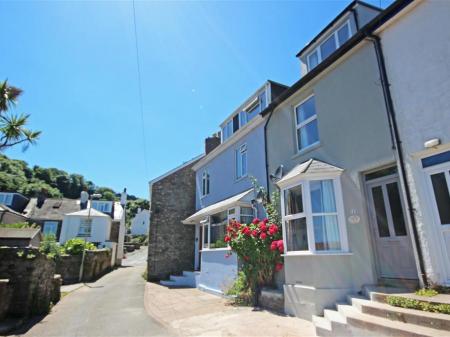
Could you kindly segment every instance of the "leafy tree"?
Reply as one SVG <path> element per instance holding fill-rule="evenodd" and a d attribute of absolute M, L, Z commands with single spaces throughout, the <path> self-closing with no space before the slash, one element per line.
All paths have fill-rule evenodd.
<path fill-rule="evenodd" d="M 33 131 L 27 128 L 26 127 L 28 121 L 29 115 L 21 114 L 12 114 L 9 110 L 15 106 L 19 97 L 22 93 L 22 90 L 8 84 L 7 80 L 0 82 L 0 151 L 4 151 L 6 149 L 15 145 L 23 144 L 25 149 L 31 144 L 35 144 L 41 133 L 40 131 Z"/>
<path fill-rule="evenodd" d="M 18 191 L 21 193 L 27 196 L 33 197 L 37 197 L 38 196 L 40 192 L 45 191 L 47 196 L 51 198 L 58 198 L 62 197 L 62 195 L 60 191 L 56 188 L 55 188 L 40 180 L 36 180 L 27 184 L 22 188 Z"/>

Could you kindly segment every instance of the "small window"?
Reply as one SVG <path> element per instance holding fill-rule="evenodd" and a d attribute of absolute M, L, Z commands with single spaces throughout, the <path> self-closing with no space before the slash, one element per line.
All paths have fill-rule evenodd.
<path fill-rule="evenodd" d="M 202 196 L 204 196 L 209 195 L 210 191 L 210 176 L 208 172 L 209 171 L 204 171 L 202 175 Z"/>
<path fill-rule="evenodd" d="M 81 219 L 78 233 L 78 237 L 89 237 L 91 236 L 92 224 L 92 219 Z"/>
<path fill-rule="evenodd" d="M 255 216 L 254 213 L 254 209 L 251 207 L 241 207 L 240 210 L 240 222 L 244 224 L 250 224 L 253 220 Z"/>
<path fill-rule="evenodd" d="M 43 231 L 44 236 L 47 235 L 55 235 L 56 237 L 58 226 L 58 222 L 56 221 L 45 221 L 44 224 L 43 229 L 42 233 Z"/>
<path fill-rule="evenodd" d="M 318 142 L 319 138 L 316 112 L 315 105 L 315 100 L 314 95 L 295 108 L 296 118 L 296 130 L 297 138 L 298 150 L 302 150 Z"/>
<path fill-rule="evenodd" d="M 234 133 L 238 131 L 240 126 L 239 119 L 239 114 L 236 114 L 233 118 L 232 120 L 233 124 L 233 133 Z"/>
<path fill-rule="evenodd" d="M 110 213 L 112 208 L 112 202 L 94 201 L 92 201 L 92 208 L 93 208 L 101 212 L 108 213 Z"/>
<path fill-rule="evenodd" d="M 247 113 L 244 111 L 242 111 L 239 113 L 239 117 L 240 127 L 243 127 L 246 123 L 247 125 Z"/>
<path fill-rule="evenodd" d="M 247 176 L 247 145 L 243 143 L 236 151 L 236 179 L 239 179 L 243 177 Z"/>
<path fill-rule="evenodd" d="M 347 23 L 343 25 L 337 32 L 339 46 L 342 46 L 350 37 L 349 24 Z"/>
<path fill-rule="evenodd" d="M 333 33 L 326 41 L 321 44 L 320 49 L 322 60 L 326 59 L 329 56 L 337 49 L 335 38 L 334 34 Z"/>
<path fill-rule="evenodd" d="M 317 66 L 319 62 L 319 59 L 318 50 L 316 50 L 308 56 L 308 64 L 309 70 L 311 70 Z"/>
<path fill-rule="evenodd" d="M 12 193 L 0 193 L 0 204 L 3 204 L 7 206 L 11 206 L 12 205 L 13 195 Z"/>

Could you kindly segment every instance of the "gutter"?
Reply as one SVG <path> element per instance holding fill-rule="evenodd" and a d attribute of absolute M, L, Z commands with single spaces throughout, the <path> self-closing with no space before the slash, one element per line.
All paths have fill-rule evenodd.
<path fill-rule="evenodd" d="M 406 198 L 407 206 L 412 228 L 414 241 L 418 258 L 419 276 L 421 282 L 426 288 L 430 285 L 425 270 L 425 266 L 422 248 L 420 242 L 415 214 L 415 210 L 413 206 L 411 192 L 407 179 L 404 156 L 400 134 L 397 123 L 395 111 L 390 89 L 384 57 L 380 37 L 371 33 L 366 38 L 373 43 L 375 50 L 380 76 L 384 99 L 385 101 L 391 135 L 393 142 L 393 148 L 398 156 L 397 164 L 398 164 Z"/>

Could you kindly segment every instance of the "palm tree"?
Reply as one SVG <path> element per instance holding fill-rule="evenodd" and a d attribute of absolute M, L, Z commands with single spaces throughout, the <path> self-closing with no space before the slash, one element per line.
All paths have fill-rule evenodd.
<path fill-rule="evenodd" d="M 0 152 L 4 151 L 5 149 L 19 144 L 23 144 L 25 149 L 31 144 L 35 144 L 41 133 L 40 131 L 33 131 L 26 128 L 26 126 L 29 116 L 24 114 L 16 115 L 9 113 L 9 110 L 17 104 L 17 100 L 23 91 L 19 88 L 9 85 L 7 80 L 0 82 Z"/>

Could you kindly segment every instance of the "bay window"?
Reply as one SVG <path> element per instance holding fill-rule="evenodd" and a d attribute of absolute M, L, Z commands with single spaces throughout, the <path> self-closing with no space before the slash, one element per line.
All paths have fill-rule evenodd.
<path fill-rule="evenodd" d="M 250 224 L 253 220 L 255 218 L 254 209 L 251 207 L 240 207 L 240 223 L 245 224 Z"/>
<path fill-rule="evenodd" d="M 339 178 L 335 178 L 330 179 L 316 180 L 317 179 L 303 180 L 282 190 L 282 212 L 283 224 L 286 252 L 302 251 L 314 253 L 327 252 L 339 252 L 347 250 L 347 247 L 342 202 L 340 194 L 340 185 Z"/>
<path fill-rule="evenodd" d="M 319 142 L 319 138 L 317 120 L 317 115 L 315 105 L 315 99 L 313 95 L 295 107 L 296 129 L 297 143 L 297 147 L 298 151 L 300 151 Z"/>

